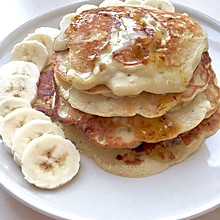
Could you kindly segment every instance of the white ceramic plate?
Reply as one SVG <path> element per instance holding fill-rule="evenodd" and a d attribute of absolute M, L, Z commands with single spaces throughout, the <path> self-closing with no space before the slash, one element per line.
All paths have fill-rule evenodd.
<path fill-rule="evenodd" d="M 14 163 L 12 158 L 1 145 L 0 151 L 0 184 L 12 195 L 17 199 L 28 206 L 51 217 L 63 219 L 74 219 L 117 220 L 130 220 L 181 219 L 198 215 L 219 206 L 220 200 L 220 131 L 217 134 L 206 140 L 199 151 L 182 163 L 174 166 L 159 174 L 145 178 L 124 178 L 112 175 L 103 171 L 91 160 L 82 156 L 80 172 L 74 180 L 65 186 L 59 189 L 50 191 L 44 190 L 40 190 L 30 185 L 24 180 L 19 167 Z M 62 16 L 75 10 L 82 2 L 76 1 L 73 5 L 62 7 L 36 18 L 25 24 L 16 30 L 1 42 L 0 47 L 0 66 L 9 60 L 9 54 L 13 46 L 36 28 L 42 26 L 48 26 L 57 27 Z M 220 44 L 218 40 L 220 29 L 219 25 L 216 21 L 205 15 L 192 9 L 175 4 L 177 11 L 189 13 L 207 32 L 209 36 L 210 50 L 210 54 L 213 60 L 213 67 L 217 74 L 220 74 Z M 92 1 L 98 4 L 99 1 Z"/>

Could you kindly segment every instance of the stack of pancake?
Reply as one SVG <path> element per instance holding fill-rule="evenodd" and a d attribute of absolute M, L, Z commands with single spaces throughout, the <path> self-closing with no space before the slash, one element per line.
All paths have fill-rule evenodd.
<path fill-rule="evenodd" d="M 200 147 L 205 138 L 215 133 L 220 125 L 219 108 L 219 91 L 215 74 L 211 66 L 211 60 L 208 53 L 208 43 L 207 36 L 203 29 L 187 15 L 159 10 L 128 6 L 98 7 L 83 11 L 76 15 L 72 16 L 71 23 L 56 40 L 52 59 L 54 74 L 54 84 L 55 100 L 53 105 L 55 116 L 62 124 L 67 136 L 72 140 L 81 151 L 95 160 L 100 167 L 107 171 L 118 175 L 130 177 L 138 177 L 151 175 L 160 172 L 173 164 L 181 162 Z"/>

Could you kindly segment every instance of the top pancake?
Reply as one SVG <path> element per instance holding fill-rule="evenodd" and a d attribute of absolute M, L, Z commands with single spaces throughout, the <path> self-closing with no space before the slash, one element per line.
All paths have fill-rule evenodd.
<path fill-rule="evenodd" d="M 73 84 L 76 89 L 81 90 L 87 90 L 99 85 L 106 85 L 116 96 L 126 96 L 139 94 L 143 91 L 159 94 L 181 92 L 185 90 L 188 83 L 201 58 L 202 53 L 207 50 L 208 46 L 206 34 L 200 26 L 185 14 L 146 9 L 142 8 L 125 6 L 117 7 L 95 8 L 83 12 L 73 18 L 71 23 L 66 32 L 69 38 L 67 56 L 62 57 L 62 53 L 58 57 L 59 51 L 54 54 L 53 62 L 55 66 L 55 72 L 58 72 L 64 80 Z"/>

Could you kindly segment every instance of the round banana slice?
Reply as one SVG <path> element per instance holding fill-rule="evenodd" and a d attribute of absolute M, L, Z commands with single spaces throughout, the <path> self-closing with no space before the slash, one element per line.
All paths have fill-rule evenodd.
<path fill-rule="evenodd" d="M 3 65 L 0 69 L 0 77 L 4 77 L 10 75 L 25 75 L 29 77 L 37 84 L 39 79 L 40 73 L 36 65 L 33 63 L 28 62 L 24 61 L 11 61 Z"/>
<path fill-rule="evenodd" d="M 24 37 L 24 41 L 28 41 L 35 40 L 43 44 L 47 49 L 47 51 L 49 55 L 50 58 L 52 53 L 53 48 L 53 44 L 54 44 L 55 37 L 57 37 L 58 34 L 59 36 L 60 30 L 59 33 L 55 36 L 54 36 L 54 32 L 50 33 L 49 28 L 47 31 L 46 27 L 44 30 L 43 28 L 30 34 L 25 38 Z M 48 59 L 47 66 L 50 62 L 50 59 Z M 44 31 L 46 32 L 43 32 Z"/>
<path fill-rule="evenodd" d="M 40 34 L 42 33 L 47 34 L 54 38 L 60 34 L 60 30 L 56 28 L 50 27 L 41 27 L 37 28 L 34 32 L 35 33 L 40 33 Z"/>
<path fill-rule="evenodd" d="M 11 112 L 18 108 L 24 107 L 28 107 L 31 108 L 31 106 L 29 102 L 25 99 L 23 98 L 13 97 L 9 97 L 4 99 L 0 102 L 0 125 L 2 121 L 5 116 Z"/>
<path fill-rule="evenodd" d="M 31 62 L 37 65 L 39 71 L 42 71 L 47 64 L 48 64 L 49 56 L 47 49 L 44 45 L 36 40 L 30 40 L 28 41 L 23 41 L 15 45 L 11 53 L 11 60 L 19 60 L 24 61 Z"/>
<path fill-rule="evenodd" d="M 0 91 L 0 101 L 1 101 L 6 98 L 11 97 L 18 97 L 26 99 L 27 101 L 31 103 L 35 100 L 37 93 L 37 87 L 36 83 L 33 82 L 30 77 L 23 75 L 11 75 L 4 77 L 0 78 L 1 82 Z"/>
<path fill-rule="evenodd" d="M 95 5 L 89 4 L 85 4 L 81 6 L 76 10 L 76 14 L 79 14 L 86 10 L 91 10 L 89 9 L 97 8 L 97 6 Z"/>
<path fill-rule="evenodd" d="M 74 144 L 70 141 L 58 135 L 45 134 L 40 137 L 36 138 L 29 143 L 26 149 L 23 154 L 22 159 L 22 173 L 24 174 L 24 178 L 30 183 L 35 185 L 40 188 L 53 189 L 65 184 L 71 180 L 77 173 L 79 169 L 80 156 L 78 151 L 76 149 Z"/>
<path fill-rule="evenodd" d="M 100 3 L 99 7 L 103 7 L 114 6 L 124 6 L 125 4 L 125 2 L 118 0 L 104 0 L 104 1 Z"/>
<path fill-rule="evenodd" d="M 148 8 L 149 6 L 160 10 L 172 12 L 175 12 L 175 9 L 173 5 L 169 1 L 165 0 L 144 0 L 143 2 L 142 0 L 141 6 L 143 7 L 147 6 Z M 125 2 L 131 1 L 133 0 L 128 0 Z"/>
<path fill-rule="evenodd" d="M 75 17 L 77 14 L 75 13 L 68 13 L 70 14 L 66 14 L 65 17 L 64 15 L 60 22 L 59 27 L 60 25 L 60 29 L 62 32 L 66 32 L 65 31 L 71 22 L 71 19 Z"/>
<path fill-rule="evenodd" d="M 52 122 L 47 120 L 35 119 L 36 120 L 29 121 L 16 131 L 12 140 L 12 146 L 11 150 L 14 157 L 15 162 L 19 165 L 21 165 L 21 161 L 23 153 L 27 147 L 28 143 L 32 140 L 43 135 L 44 134 L 49 134 L 58 135 L 65 138 L 64 133 L 59 127 Z"/>
<path fill-rule="evenodd" d="M 35 119 L 50 120 L 50 118 L 41 112 L 31 108 L 25 107 L 24 108 L 20 108 L 16 109 L 4 117 L 1 124 L 1 129 L 0 127 L 2 137 L 5 147 L 10 148 L 11 148 L 12 144 L 12 139 L 16 131 L 26 123 L 30 121 Z"/>

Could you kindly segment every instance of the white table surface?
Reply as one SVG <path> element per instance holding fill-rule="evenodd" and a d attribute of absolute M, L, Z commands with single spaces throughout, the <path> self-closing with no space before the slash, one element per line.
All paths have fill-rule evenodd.
<path fill-rule="evenodd" d="M 60 6 L 68 4 L 74 2 L 74 0 L 6 0 L 1 2 L 0 13 L 0 25 L 1 29 L 0 34 L 0 41 L 12 31 L 16 28 L 32 18 L 36 17 L 36 16 Z M 0 219 L 3 220 L 50 220 L 52 219 L 36 212 L 17 201 L 0 188 Z M 220 4 L 219 0 L 172 0 L 175 2 L 183 4 L 196 9 L 211 16 L 220 21 Z M 195 218 L 195 220 L 220 220 L 220 208 L 215 210 L 199 217 Z M 218 39 L 220 41 L 220 34 Z"/>

